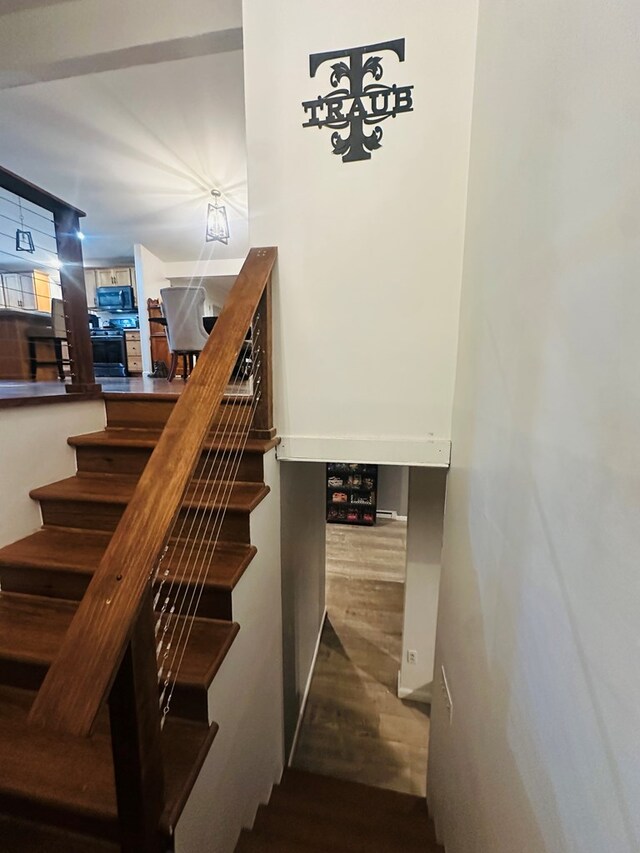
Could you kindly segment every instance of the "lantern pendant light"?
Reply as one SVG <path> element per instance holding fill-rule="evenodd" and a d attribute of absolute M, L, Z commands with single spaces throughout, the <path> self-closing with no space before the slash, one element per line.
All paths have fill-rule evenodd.
<path fill-rule="evenodd" d="M 16 231 L 16 251 L 34 253 L 35 249 L 33 238 L 31 232 L 24 229 L 24 222 L 20 196 L 18 198 L 20 223 L 20 227 Z"/>
<path fill-rule="evenodd" d="M 220 190 L 212 190 L 211 193 L 214 198 L 214 202 L 208 205 L 206 237 L 206 242 L 218 241 L 228 245 L 229 235 L 229 228 L 226 210 L 225 206 L 220 204 L 219 200 L 221 196 Z"/>

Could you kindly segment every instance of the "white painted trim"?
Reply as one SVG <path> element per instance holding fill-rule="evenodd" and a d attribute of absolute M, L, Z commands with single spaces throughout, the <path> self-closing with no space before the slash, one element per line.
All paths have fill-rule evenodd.
<path fill-rule="evenodd" d="M 277 450 L 277 458 L 281 461 L 302 461 L 347 462 L 370 464 L 386 464 L 448 468 L 450 463 L 451 441 L 443 439 L 416 439 L 399 436 L 394 438 L 356 437 L 334 437 L 283 435 Z"/>
<path fill-rule="evenodd" d="M 412 701 L 424 704 L 432 704 L 432 692 L 429 686 L 427 686 L 414 690 L 401 686 L 401 670 L 398 671 L 397 690 L 397 694 L 400 699 L 408 699 Z"/>
<path fill-rule="evenodd" d="M 325 606 L 322 618 L 311 663 L 311 664 L 304 691 L 292 744 L 288 758 L 287 766 L 291 767 L 297 744 L 308 699 L 312 679 L 315 668 L 320 646 L 322 634 L 327 616 L 327 609 Z"/>

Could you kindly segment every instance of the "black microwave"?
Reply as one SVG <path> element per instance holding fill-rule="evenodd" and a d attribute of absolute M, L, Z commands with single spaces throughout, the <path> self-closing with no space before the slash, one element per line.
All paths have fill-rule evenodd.
<path fill-rule="evenodd" d="M 129 286 L 118 287 L 114 286 L 105 286 L 96 288 L 96 293 L 97 307 L 102 309 L 119 310 L 133 310 L 134 304 L 133 288 Z"/>

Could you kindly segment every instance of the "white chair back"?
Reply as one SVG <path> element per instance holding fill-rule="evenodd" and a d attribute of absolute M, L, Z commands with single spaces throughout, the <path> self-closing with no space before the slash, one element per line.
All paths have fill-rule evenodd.
<path fill-rule="evenodd" d="M 169 347 L 172 352 L 199 352 L 203 349 L 208 337 L 203 325 L 204 306 L 207 291 L 202 287 L 176 286 L 161 289 L 162 310 L 167 322 L 167 334 Z"/>

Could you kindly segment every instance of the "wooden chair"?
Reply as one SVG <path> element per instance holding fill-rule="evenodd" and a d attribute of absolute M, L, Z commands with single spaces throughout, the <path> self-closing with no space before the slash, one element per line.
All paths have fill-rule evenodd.
<path fill-rule="evenodd" d="M 62 343 L 67 341 L 67 334 L 64 310 L 64 303 L 62 299 L 51 298 L 51 326 L 39 329 L 35 327 L 28 335 L 31 380 L 36 381 L 38 366 L 57 366 L 59 381 L 65 381 L 64 367 L 72 362 L 68 359 L 63 359 Z M 42 343 L 53 344 L 55 360 L 49 358 L 39 359 L 38 354 L 38 346 Z"/>
<path fill-rule="evenodd" d="M 161 289 L 162 309 L 167 322 L 166 329 L 171 358 L 168 381 L 172 381 L 176 373 L 179 355 L 183 357 L 182 377 L 185 382 L 193 366 L 193 361 L 203 349 L 208 337 L 203 325 L 203 318 L 206 290 L 202 287 L 177 286 Z"/>

